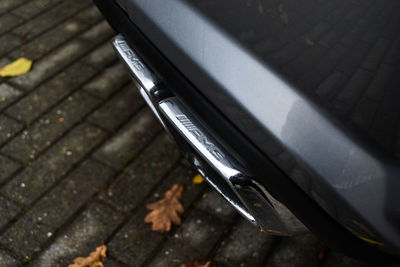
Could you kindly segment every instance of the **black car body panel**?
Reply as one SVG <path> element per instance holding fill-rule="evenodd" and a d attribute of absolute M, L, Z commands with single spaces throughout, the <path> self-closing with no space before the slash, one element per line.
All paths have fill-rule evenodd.
<path fill-rule="evenodd" d="M 400 188 L 398 161 L 398 119 L 400 113 L 399 96 L 400 79 L 397 73 L 400 61 L 399 15 L 400 5 L 394 1 L 351 1 L 337 0 L 328 2 L 315 0 L 299 1 L 244 1 L 216 0 L 196 1 L 126 0 L 118 1 L 135 25 L 156 48 L 165 60 L 171 63 L 190 84 L 184 89 L 176 89 L 175 93 L 185 99 L 198 111 L 210 109 L 222 115 L 211 117 L 218 122 L 226 121 L 214 127 L 220 132 L 237 132 L 260 152 L 253 151 L 253 155 L 267 156 L 273 163 L 337 222 L 362 240 L 393 255 L 400 255 Z M 283 202 L 304 222 L 315 207 L 296 207 L 288 194 L 278 192 L 292 189 L 282 187 L 269 176 L 278 174 L 265 170 L 258 178 L 276 198 Z M 171 83 L 171 73 L 160 70 L 158 74 Z M 262 168 L 255 166 L 256 158 L 249 156 L 256 173 L 262 173 Z M 229 144 L 243 157 L 248 157 L 233 143 Z M 114 18 L 113 24 L 120 32 L 125 30 Z M 204 98 L 207 103 L 190 101 L 190 96 L 197 100 Z M 304 223 L 312 230 L 319 231 L 308 222 Z M 155 69 L 160 69 L 161 63 Z"/>

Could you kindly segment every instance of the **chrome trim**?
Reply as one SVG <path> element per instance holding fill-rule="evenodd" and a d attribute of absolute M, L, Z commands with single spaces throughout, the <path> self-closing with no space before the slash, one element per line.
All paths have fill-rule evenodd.
<path fill-rule="evenodd" d="M 140 58 L 133 50 L 122 35 L 118 35 L 114 37 L 112 42 L 113 46 L 117 53 L 125 63 L 128 67 L 128 68 L 132 75 L 146 91 L 149 95 L 158 83 L 157 79 L 155 76 Z"/>
<path fill-rule="evenodd" d="M 252 175 L 247 172 L 243 166 L 227 153 L 223 147 L 201 124 L 189 110 L 160 82 L 154 74 L 134 51 L 122 35 L 118 35 L 111 41 L 116 52 L 127 67 L 131 75 L 138 83 L 138 90 L 147 104 L 163 126 L 178 143 L 189 161 L 218 193 L 223 197 L 241 214 L 252 223 L 257 223 L 266 231 L 276 234 L 286 235 L 299 232 L 298 229 L 305 229 L 289 210 L 276 200 L 274 205 L 269 199 L 275 200 L 268 193 L 262 185 L 256 182 Z M 295 218 L 291 221 L 297 221 L 296 229 L 282 221 L 281 218 Z"/>
<path fill-rule="evenodd" d="M 232 197 L 228 198 L 224 196 L 224 192 L 220 192 L 242 215 L 252 222 L 256 222 L 266 231 L 280 235 L 290 235 L 299 230 L 303 231 L 305 227 L 297 227 L 296 229 L 282 221 L 278 212 L 267 197 L 265 188 L 255 181 L 254 177 L 245 170 L 245 168 L 226 152 L 222 145 L 212 136 L 180 101 L 175 97 L 171 97 L 163 100 L 159 103 L 159 110 L 167 119 L 170 123 L 200 156 L 208 165 L 212 167 L 232 190 L 239 201 L 232 201 Z M 214 188 L 220 191 L 218 187 L 212 179 L 208 179 L 207 174 L 201 173 L 201 168 L 198 168 L 200 172 Z M 285 207 L 281 204 L 280 208 Z M 296 219 L 301 226 L 302 224 Z"/>
<path fill-rule="evenodd" d="M 139 91 L 145 101 L 165 129 L 166 127 L 157 109 L 157 95 L 161 95 L 160 91 L 164 90 L 157 87 L 160 83 L 154 74 L 134 51 L 123 36 L 120 34 L 113 38 L 112 43 L 113 47 L 117 54 L 127 67 L 131 75 L 139 84 Z"/>
<path fill-rule="evenodd" d="M 219 147 L 213 137 L 207 134 L 183 106 L 176 97 L 172 97 L 160 102 L 159 105 L 160 110 L 181 135 L 212 168 L 225 180 L 235 193 L 234 187 L 231 182 L 231 177 L 236 177 L 241 175 L 245 176 L 242 172 L 238 170 L 224 150 Z M 250 221 L 254 223 L 256 220 L 247 210 L 242 203 L 240 196 L 236 194 L 239 201 L 235 201 L 225 195 L 215 183 L 212 179 L 208 179 L 208 175 L 201 171 L 203 169 L 197 165 L 195 160 L 194 164 L 202 175 L 223 196 L 234 206 L 237 211 Z"/>

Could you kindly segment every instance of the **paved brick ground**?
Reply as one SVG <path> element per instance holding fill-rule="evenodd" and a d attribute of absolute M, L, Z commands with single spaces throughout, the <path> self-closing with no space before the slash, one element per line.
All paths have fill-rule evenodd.
<path fill-rule="evenodd" d="M 219 196 L 205 185 L 191 185 L 191 179 L 195 174 L 182 160 L 176 147 L 163 132 L 149 110 L 144 104 L 124 68 L 118 61 L 108 41 L 114 33 L 91 2 L 87 0 L 0 0 L 0 66 L 23 55 L 34 60 L 33 70 L 24 76 L 0 80 L 0 266 L 67 266 L 76 256 L 84 256 L 104 242 L 109 248 L 105 266 L 173 266 L 202 257 L 214 260 L 223 266 L 371 266 L 371 264 L 361 263 L 328 250 L 325 262 L 317 261 L 317 254 L 326 247 L 310 234 L 291 238 L 278 238 L 264 234 L 239 217 Z M 151 227 L 143 222 L 146 211 L 144 203 L 156 201 L 174 183 L 184 184 L 183 204 L 185 208 L 182 225 L 163 235 L 149 231 Z"/>

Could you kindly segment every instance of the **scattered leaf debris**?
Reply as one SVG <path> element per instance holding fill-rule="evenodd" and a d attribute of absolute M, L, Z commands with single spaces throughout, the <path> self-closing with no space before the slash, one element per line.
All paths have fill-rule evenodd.
<path fill-rule="evenodd" d="M 284 6 L 282 3 L 280 6 L 279 4 L 278 10 L 280 14 L 280 20 L 286 25 L 290 24 L 289 23 L 289 15 L 285 12 L 284 7 Z"/>
<path fill-rule="evenodd" d="M 106 254 L 107 246 L 103 245 L 96 248 L 95 251 L 91 252 L 89 256 L 85 258 L 83 257 L 79 257 L 75 259 L 74 258 L 73 264 L 71 264 L 67 267 L 102 267 L 104 266 L 102 262 L 106 259 Z"/>
<path fill-rule="evenodd" d="M 218 266 L 214 263 L 210 261 L 208 261 L 204 259 L 199 259 L 191 263 L 181 264 L 181 266 L 179 267 L 216 267 Z"/>
<path fill-rule="evenodd" d="M 263 14 L 263 7 L 260 3 L 258 7 L 259 14 Z"/>
<path fill-rule="evenodd" d="M 154 203 L 148 204 L 146 206 L 147 210 L 148 209 L 152 211 L 144 218 L 145 223 L 152 223 L 152 231 L 161 232 L 159 233 L 169 232 L 171 229 L 171 224 L 173 223 L 177 225 L 181 224 L 179 213 L 183 213 L 184 209 L 182 205 L 178 200 L 182 197 L 183 185 L 175 184 L 164 194 L 164 198 Z"/>
<path fill-rule="evenodd" d="M 192 183 L 195 184 L 200 184 L 204 183 L 204 178 L 199 174 L 198 174 L 192 179 Z"/>
<path fill-rule="evenodd" d="M 323 249 L 319 251 L 317 255 L 317 258 L 319 262 L 324 262 L 326 258 L 326 251 L 327 250 Z"/>
<path fill-rule="evenodd" d="M 305 39 L 305 40 L 307 44 L 307 45 L 312 46 L 316 45 L 315 44 L 313 41 L 308 38 Z"/>
<path fill-rule="evenodd" d="M 289 17 L 287 13 L 285 12 L 283 12 L 280 14 L 280 18 L 282 22 L 286 25 L 290 24 L 289 23 Z"/>
<path fill-rule="evenodd" d="M 21 75 L 26 73 L 30 71 L 32 65 L 32 61 L 23 57 L 18 59 L 13 62 L 6 65 L 1 68 L 0 69 L 0 77 L 12 77 Z"/>

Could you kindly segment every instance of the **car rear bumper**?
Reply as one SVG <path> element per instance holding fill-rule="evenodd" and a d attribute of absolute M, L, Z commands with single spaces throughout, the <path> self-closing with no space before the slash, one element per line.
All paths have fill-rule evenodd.
<path fill-rule="evenodd" d="M 397 255 L 397 250 L 391 246 L 381 246 L 381 242 L 375 241 L 368 238 L 363 238 L 367 243 L 355 237 L 333 219 L 274 164 L 267 158 L 222 115 L 200 94 L 194 89 L 192 84 L 167 60 L 163 56 L 129 19 L 119 6 L 111 1 L 96 1 L 96 3 L 115 28 L 126 36 L 129 42 L 156 72 L 153 77 L 161 77 L 162 83 L 172 89 L 162 97 L 156 96 L 153 100 L 146 92 L 148 103 L 154 106 L 153 110 L 158 110 L 158 116 L 166 128 L 176 136 L 179 143 L 183 143 L 184 151 L 190 152 L 188 157 L 196 167 L 203 172 L 204 176 L 221 177 L 216 168 L 210 167 L 210 162 L 201 157 L 203 161 L 199 160 L 199 152 L 194 145 L 187 146 L 187 138 L 182 140 L 182 134 L 167 113 L 168 105 L 171 110 L 176 106 L 185 108 L 185 113 L 190 114 L 191 122 L 200 121 L 206 125 L 196 128 L 206 128 L 201 132 L 212 132 L 211 139 L 223 140 L 221 146 L 227 154 L 240 155 L 237 160 L 257 177 L 268 178 L 254 180 L 259 186 L 259 190 L 249 187 L 253 191 L 252 195 L 257 196 L 260 191 L 265 193 L 260 199 L 248 201 L 243 200 L 243 196 L 239 193 L 234 183 L 228 178 L 219 186 L 215 186 L 215 178 L 208 178 L 209 182 L 219 189 L 225 187 L 225 198 L 234 202 L 234 206 L 250 220 L 254 219 L 266 229 L 275 230 L 272 225 L 279 226 L 275 228 L 277 232 L 290 233 L 278 214 L 279 223 L 271 223 L 264 219 L 267 213 L 272 211 L 276 215 L 277 211 L 271 208 L 268 198 L 273 196 L 288 207 L 307 227 L 326 241 L 332 246 L 354 256 L 364 258 L 373 258 L 379 256 L 385 257 L 374 246 Z M 251 210 L 258 201 L 263 201 L 262 206 L 269 209 L 263 209 L 263 213 L 257 214 L 258 211 Z M 163 108 L 161 114 L 159 107 L 161 100 L 167 101 L 162 103 Z M 214 175 L 207 175 L 202 168 L 206 169 Z M 204 119 L 211 116 L 213 121 Z M 195 162 L 203 162 L 196 166 Z M 270 193 L 264 192 L 266 187 Z M 174 97 L 168 101 L 167 97 Z M 242 160 L 244 154 L 246 159 Z M 233 188 L 233 192 L 228 190 Z"/>

